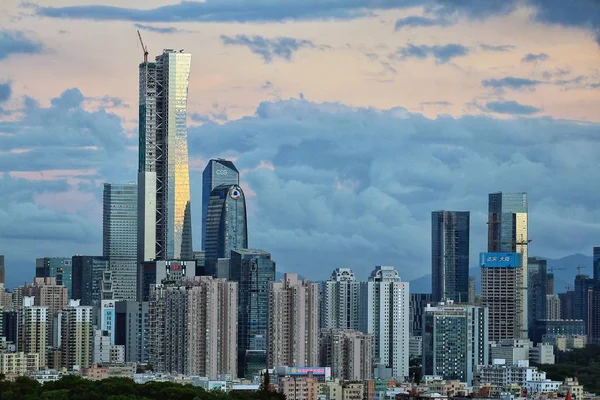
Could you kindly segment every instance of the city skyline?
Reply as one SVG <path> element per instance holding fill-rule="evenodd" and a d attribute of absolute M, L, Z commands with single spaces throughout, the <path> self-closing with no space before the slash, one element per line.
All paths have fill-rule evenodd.
<path fill-rule="evenodd" d="M 162 2 L 149 2 L 151 20 L 113 22 L 103 12 L 94 17 L 115 28 L 101 30 L 109 39 L 97 40 L 100 23 L 86 20 L 88 6 L 59 9 L 65 3 L 45 2 L 44 7 L 18 10 L 18 3 L 10 0 L 2 5 L 2 42 L 21 44 L 0 48 L 0 106 L 1 148 L 0 182 L 4 188 L 0 221 L 7 229 L 0 243 L 7 260 L 9 286 L 15 285 L 15 268 L 31 277 L 35 258 L 79 254 L 101 255 L 102 182 L 119 183 L 135 181 L 137 143 L 136 68 L 143 58 L 135 30 L 140 28 L 151 55 L 160 54 L 163 48 L 183 49 L 203 59 L 191 68 L 189 101 L 190 173 L 194 250 L 201 249 L 201 172 L 208 159 L 222 157 L 234 161 L 240 172 L 247 200 L 252 247 L 270 250 L 284 272 L 300 271 L 311 280 L 325 279 L 333 267 L 351 267 L 359 278 L 365 278 L 373 264 L 394 265 L 406 281 L 429 272 L 430 212 L 437 209 L 471 210 L 471 260 L 486 248 L 486 194 L 500 190 L 507 192 L 525 191 L 530 195 L 529 236 L 533 241 L 528 255 L 550 257 L 589 252 L 600 232 L 593 200 L 600 194 L 589 182 L 593 177 L 585 166 L 593 165 L 596 149 L 598 91 L 598 43 L 584 16 L 569 21 L 550 16 L 570 13 L 560 5 L 528 2 L 529 8 L 512 4 L 503 9 L 472 9 L 425 8 L 416 1 L 413 8 L 391 7 L 352 9 L 344 2 L 328 15 L 339 20 L 325 21 L 323 16 L 280 7 L 258 26 L 247 19 L 243 2 L 239 4 L 240 23 L 173 22 Z M 517 34 L 498 36 L 496 26 L 512 26 Z M 48 69 L 25 75 L 36 62 L 47 62 Z M 370 38 L 358 38 L 354 32 L 362 28 L 374 33 Z M 357 68 L 345 68 L 347 56 L 357 58 Z M 109 45 L 111 57 L 95 58 Z M 203 6 L 190 3 L 201 14 Z M 65 67 L 75 57 L 74 69 Z M 307 269 L 305 255 L 313 257 Z M 554 48 L 559 36 L 562 48 Z"/>

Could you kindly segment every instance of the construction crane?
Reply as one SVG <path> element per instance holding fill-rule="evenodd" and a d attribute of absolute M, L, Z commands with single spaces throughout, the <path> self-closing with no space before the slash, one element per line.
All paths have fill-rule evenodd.
<path fill-rule="evenodd" d="M 139 30 L 137 30 L 137 32 L 144 54 L 144 62 L 146 63 L 148 60 L 148 54 L 147 46 L 144 45 L 141 34 Z"/>
<path fill-rule="evenodd" d="M 551 274 L 555 271 L 561 270 L 565 270 L 568 269 L 564 267 L 558 268 L 550 266 L 550 267 L 547 268 L 547 272 Z"/>
<path fill-rule="evenodd" d="M 579 265 L 576 267 L 578 271 L 578 275 L 581 275 L 581 269 L 587 268 L 587 267 Z"/>

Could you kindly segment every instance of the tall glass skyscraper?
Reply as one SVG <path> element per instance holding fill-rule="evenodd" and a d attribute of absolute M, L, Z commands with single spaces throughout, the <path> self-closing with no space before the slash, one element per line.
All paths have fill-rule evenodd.
<path fill-rule="evenodd" d="M 522 266 L 518 271 L 523 274 L 520 284 L 520 308 L 516 310 L 520 317 L 522 330 L 518 338 L 527 338 L 528 314 L 527 296 L 528 280 L 527 264 L 528 256 L 528 202 L 527 193 L 506 193 L 498 192 L 489 194 L 488 233 L 488 252 L 520 253 L 522 261 Z"/>
<path fill-rule="evenodd" d="M 594 247 L 593 250 L 593 278 L 596 283 L 600 284 L 600 247 Z"/>
<path fill-rule="evenodd" d="M 137 227 L 138 219 L 137 207 L 138 203 L 138 191 L 135 183 L 123 184 L 115 184 L 105 183 L 103 199 L 103 257 L 108 260 L 108 267 L 112 272 L 114 298 L 120 300 L 135 300 L 137 295 L 137 282 L 138 276 L 136 239 L 138 231 Z"/>
<path fill-rule="evenodd" d="M 178 259 L 191 260 L 193 256 L 192 251 L 192 240 L 190 196 L 186 114 L 191 57 L 189 53 L 167 49 L 152 62 L 142 62 L 139 67 L 139 124 L 138 207 L 138 263 L 144 261 Z"/>
<path fill-rule="evenodd" d="M 469 268 L 470 213 L 455 211 L 433 211 L 432 216 L 432 296 L 434 301 L 452 300 L 458 302 L 468 302 Z"/>
<path fill-rule="evenodd" d="M 207 215 L 206 230 L 206 246 L 205 251 L 207 275 L 214 275 L 214 265 L 219 258 L 230 258 L 230 250 L 243 249 L 248 247 L 247 213 L 244 194 L 241 188 L 237 185 L 221 185 L 212 190 L 210 198 Z"/>
<path fill-rule="evenodd" d="M 547 317 L 547 312 L 546 302 L 548 278 L 547 277 L 547 260 L 534 257 L 530 257 L 527 262 L 528 268 L 528 324 L 529 338 L 532 339 L 534 335 L 536 321 L 546 319 Z"/>
<path fill-rule="evenodd" d="M 222 159 L 211 159 L 208 163 L 203 172 L 202 191 L 202 250 L 206 249 L 206 229 L 208 210 L 210 197 L 212 190 L 221 185 L 239 185 L 239 172 L 233 163 L 230 161 Z"/>

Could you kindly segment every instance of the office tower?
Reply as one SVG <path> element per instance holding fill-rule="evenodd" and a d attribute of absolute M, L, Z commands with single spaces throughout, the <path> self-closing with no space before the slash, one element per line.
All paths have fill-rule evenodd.
<path fill-rule="evenodd" d="M 426 306 L 432 302 L 432 295 L 428 293 L 410 293 L 409 307 L 410 317 L 409 335 L 413 337 L 418 336 L 422 336 L 423 332 L 423 313 Z"/>
<path fill-rule="evenodd" d="M 81 305 L 92 305 L 99 304 L 101 296 L 101 284 L 103 277 L 103 272 L 108 269 L 108 260 L 102 257 L 94 256 L 87 256 L 77 255 L 72 257 L 73 281 L 73 299 L 81 299 Z"/>
<path fill-rule="evenodd" d="M 521 288 L 523 284 L 523 278 L 521 262 L 521 254 L 515 253 L 480 253 L 482 294 L 482 306 L 489 308 L 489 341 L 495 341 L 509 339 L 521 338 L 522 332 L 528 330 L 522 325 L 528 321 L 522 319 L 523 308 L 522 304 L 523 298 Z"/>
<path fill-rule="evenodd" d="M 284 366 L 314 366 L 318 364 L 319 336 L 319 285 L 305 280 L 299 280 L 297 274 L 286 274 L 281 281 L 271 283 L 269 291 L 269 325 L 267 333 L 267 356 L 269 368 Z"/>
<path fill-rule="evenodd" d="M 488 308 L 469 305 L 456 305 L 451 302 L 446 304 L 441 303 L 435 306 L 427 306 L 424 311 L 423 355 L 422 357 L 423 375 L 432 375 L 441 376 L 446 380 L 458 380 L 471 386 L 477 365 L 487 365 L 489 360 L 488 323 Z"/>
<path fill-rule="evenodd" d="M 536 257 L 529 257 L 527 264 L 528 284 L 527 292 L 528 298 L 528 337 L 532 338 L 536 320 L 546 319 L 547 268 L 547 261 Z"/>
<path fill-rule="evenodd" d="M 0 255 L 0 282 L 1 284 L 5 284 L 6 283 L 5 278 L 5 257 L 4 255 Z"/>
<path fill-rule="evenodd" d="M 355 330 L 330 328 L 321 330 L 320 339 L 320 361 L 318 365 L 325 367 L 331 367 L 331 372 L 332 378 L 347 381 L 361 381 L 371 379 L 372 375 L 372 336 Z"/>
<path fill-rule="evenodd" d="M 587 325 L 587 329 L 588 343 L 597 345 L 600 344 L 600 282 L 597 282 L 593 288 L 588 291 L 588 306 Z"/>
<path fill-rule="evenodd" d="M 468 302 L 469 256 L 470 213 L 453 211 L 433 211 L 432 216 L 432 293 L 434 301 L 452 300 L 459 302 Z"/>
<path fill-rule="evenodd" d="M 137 291 L 137 278 L 138 270 L 137 265 L 138 215 L 137 211 L 138 203 L 137 185 L 133 183 L 127 184 L 120 184 L 104 183 L 103 200 L 103 257 L 108 260 L 109 268 L 112 272 L 114 295 L 116 299 L 129 300 L 136 300 Z"/>
<path fill-rule="evenodd" d="M 184 279 L 189 278 L 194 278 L 196 270 L 196 260 L 163 260 L 159 261 L 147 261 L 142 263 L 141 270 L 142 301 L 149 301 L 150 287 L 155 284 L 163 283 L 167 281 L 179 285 L 183 283 Z"/>
<path fill-rule="evenodd" d="M 186 112 L 191 60 L 191 54 L 167 49 L 152 62 L 145 60 L 139 66 L 139 153 L 138 176 L 138 264 L 144 261 L 159 260 L 192 259 L 192 238 Z"/>
<path fill-rule="evenodd" d="M 223 159 L 211 159 L 208 163 L 203 172 L 202 179 L 202 249 L 206 250 L 206 231 L 209 202 L 212 191 L 217 187 L 223 185 L 239 185 L 239 172 L 235 166 L 231 161 Z"/>
<path fill-rule="evenodd" d="M 360 282 L 357 281 L 352 270 L 348 268 L 337 268 L 333 272 L 329 280 L 322 283 L 322 290 L 320 310 L 321 312 L 321 321 L 320 325 L 322 329 L 328 329 L 333 328 L 359 330 L 360 326 Z"/>
<path fill-rule="evenodd" d="M 205 376 L 215 380 L 219 374 L 236 375 L 237 331 L 236 321 L 237 317 L 237 283 L 210 277 L 197 277 L 192 280 L 187 280 L 183 286 L 157 284 L 152 286 L 149 305 L 149 361 L 157 372 L 166 372 Z"/>
<path fill-rule="evenodd" d="M 408 376 L 409 350 L 409 282 L 402 282 L 398 272 L 391 266 L 377 266 L 372 272 L 367 283 L 363 282 L 361 286 L 361 331 L 373 335 L 374 364 L 386 366 L 391 369 L 393 377 L 401 379 Z"/>
<path fill-rule="evenodd" d="M 561 319 L 561 308 L 560 297 L 557 295 L 546 295 L 546 315 L 545 319 L 552 320 L 556 320 Z"/>
<path fill-rule="evenodd" d="M 16 311 L 9 311 L 3 310 L 2 315 L 3 319 L 2 324 L 2 332 L 1 336 L 5 337 L 7 342 L 11 342 L 16 345 L 18 349 L 20 345 L 19 340 L 19 325 L 20 323 L 19 318 L 22 310 Z"/>
<path fill-rule="evenodd" d="M 52 322 L 56 314 L 64 308 L 68 303 L 68 295 L 66 287 L 57 283 L 56 278 L 35 278 L 33 284 L 29 284 L 23 287 L 21 291 L 23 296 L 33 297 L 34 301 L 34 306 L 47 307 L 48 325 L 48 346 L 57 346 L 57 338 L 55 332 L 55 327 Z"/>
<path fill-rule="evenodd" d="M 558 294 L 560 300 L 561 308 L 561 319 L 566 320 L 574 320 L 574 290 L 567 290 L 567 292 Z"/>
<path fill-rule="evenodd" d="M 595 282 L 599 282 L 600 284 L 600 247 L 594 247 L 593 250 L 593 278 Z"/>
<path fill-rule="evenodd" d="M 148 302 L 126 301 L 115 301 L 115 344 L 125 346 L 125 362 L 140 363 L 148 363 L 148 342 L 149 319 Z"/>
<path fill-rule="evenodd" d="M 468 286 L 468 300 L 467 302 L 471 304 L 476 304 L 477 302 L 476 284 L 476 280 L 475 277 L 469 277 Z"/>
<path fill-rule="evenodd" d="M 19 325 L 19 336 L 18 351 L 26 353 L 35 353 L 39 354 L 40 362 L 41 367 L 47 365 L 47 347 L 49 334 L 50 318 L 48 312 L 48 307 L 38 306 L 34 305 L 34 297 L 24 296 Z"/>
<path fill-rule="evenodd" d="M 246 209 L 245 196 L 241 188 L 237 185 L 221 185 L 214 188 L 210 195 L 207 212 L 206 227 L 205 254 L 207 275 L 216 275 L 216 264 L 219 258 L 230 258 L 230 250 L 242 249 L 246 249 L 248 245 L 247 214 Z"/>
<path fill-rule="evenodd" d="M 46 257 L 44 258 L 36 258 L 36 278 L 56 278 L 56 284 L 66 286 L 68 298 L 71 299 L 73 294 L 72 287 L 72 262 L 71 258 L 63 257 Z"/>
<path fill-rule="evenodd" d="M 70 371 L 76 366 L 80 368 L 87 368 L 91 366 L 92 362 L 93 339 L 92 306 L 81 306 L 79 300 L 70 300 L 69 305 L 62 310 L 61 325 L 61 332 L 62 336 L 61 343 L 61 354 L 62 366 Z"/>
<path fill-rule="evenodd" d="M 266 367 L 266 340 L 256 340 L 257 337 L 266 338 L 267 334 L 269 319 L 268 313 L 269 309 L 269 286 L 275 279 L 276 263 L 271 258 L 271 254 L 263 250 L 251 249 L 239 249 L 231 251 L 231 280 L 239 283 L 238 322 L 238 377 L 250 378 Z M 252 364 L 249 357 L 251 353 Z M 261 366 L 261 360 L 265 361 Z"/>
<path fill-rule="evenodd" d="M 519 282 L 520 299 L 518 304 L 520 309 L 516 310 L 522 321 L 518 324 L 521 331 L 516 333 L 515 338 L 526 338 L 528 334 L 528 307 L 527 302 L 528 274 L 527 270 L 528 250 L 528 199 L 526 193 L 498 193 L 489 194 L 488 237 L 488 252 L 517 253 L 521 255 L 520 267 L 516 271 L 523 275 Z"/>

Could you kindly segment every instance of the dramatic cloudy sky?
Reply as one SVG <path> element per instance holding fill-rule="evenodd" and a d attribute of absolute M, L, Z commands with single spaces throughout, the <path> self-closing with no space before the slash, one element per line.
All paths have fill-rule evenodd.
<path fill-rule="evenodd" d="M 527 191 L 530 195 L 531 253 L 554 258 L 578 252 L 590 253 L 592 245 L 600 245 L 600 188 L 598 181 L 600 146 L 600 3 L 594 0 L 465 1 L 461 0 L 209 0 L 203 2 L 164 0 L 1 0 L 0 5 L 0 252 L 7 255 L 10 282 L 32 275 L 35 256 L 101 254 L 101 200 L 103 182 L 128 182 L 136 180 L 138 64 L 143 57 L 135 29 L 141 30 L 152 57 L 166 48 L 183 49 L 194 54 L 188 107 L 194 247 L 200 248 L 201 171 L 209 157 L 232 158 L 239 168 L 250 205 L 250 246 L 271 251 L 281 271 L 297 271 L 313 279 L 325 279 L 334 267 L 349 266 L 365 278 L 375 264 L 395 265 L 407 281 L 430 272 L 430 212 L 439 209 L 472 211 L 472 258 L 486 246 L 487 193 L 497 191 Z"/>

